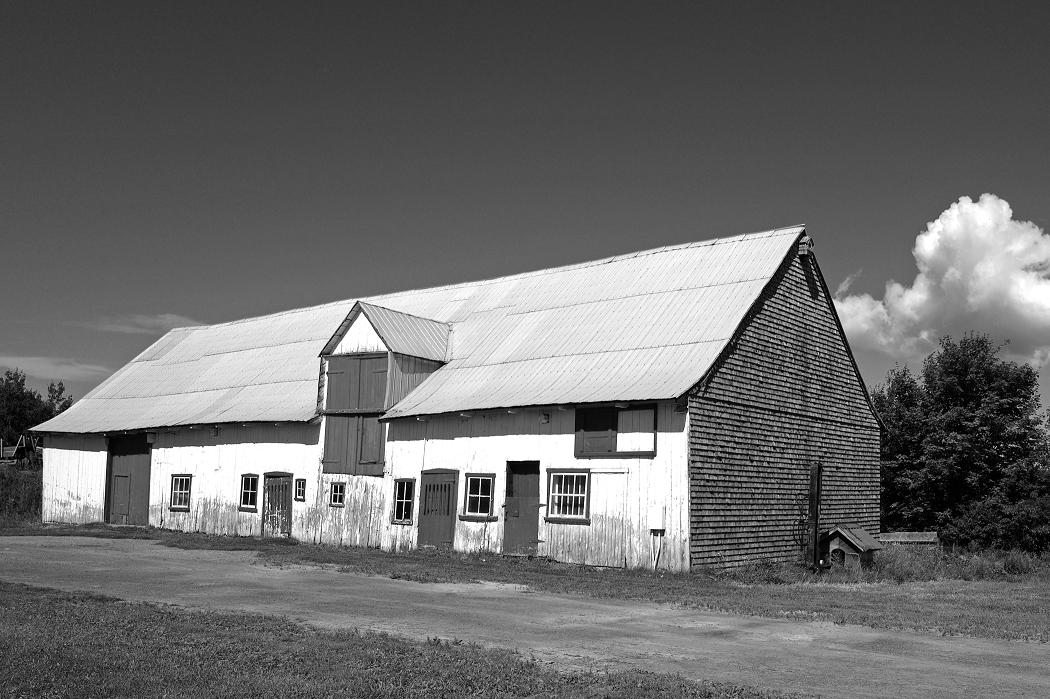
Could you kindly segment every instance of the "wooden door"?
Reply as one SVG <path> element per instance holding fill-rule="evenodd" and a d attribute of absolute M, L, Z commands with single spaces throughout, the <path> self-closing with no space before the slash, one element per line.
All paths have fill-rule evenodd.
<path fill-rule="evenodd" d="M 145 433 L 111 438 L 109 444 L 108 521 L 114 524 L 145 525 L 149 523 L 149 503 L 151 468 L 150 448 L 146 440 Z"/>
<path fill-rule="evenodd" d="M 263 520 L 263 535 L 275 537 L 291 535 L 293 497 L 292 484 L 292 479 L 290 475 L 267 476 L 264 481 Z"/>
<path fill-rule="evenodd" d="M 505 515 L 503 549 L 504 555 L 535 555 L 537 551 L 539 523 L 538 516 L 540 497 L 540 470 L 538 461 L 517 461 L 507 463 L 507 479 L 504 511 Z"/>
<path fill-rule="evenodd" d="M 450 546 L 453 544 L 456 515 L 458 472 L 453 470 L 424 471 L 421 476 L 418 546 Z"/>

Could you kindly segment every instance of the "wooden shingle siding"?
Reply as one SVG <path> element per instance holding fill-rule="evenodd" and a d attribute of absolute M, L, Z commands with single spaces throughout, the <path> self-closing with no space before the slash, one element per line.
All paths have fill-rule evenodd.
<path fill-rule="evenodd" d="M 819 460 L 824 466 L 820 527 L 824 529 L 837 523 L 856 523 L 872 533 L 879 533 L 879 428 L 832 312 L 827 292 L 814 262 L 809 281 L 800 257 L 793 256 L 775 277 L 758 308 L 707 381 L 689 396 L 690 462 L 691 566 L 736 566 L 762 559 L 791 560 L 801 556 L 799 519 L 808 509 L 809 464 Z"/>

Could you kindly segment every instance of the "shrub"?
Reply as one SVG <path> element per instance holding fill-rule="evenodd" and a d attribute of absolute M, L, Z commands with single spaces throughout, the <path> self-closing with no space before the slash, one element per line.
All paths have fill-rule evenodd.
<path fill-rule="evenodd" d="M 25 471 L 16 469 L 11 466 L 0 466 L 0 520 L 5 521 L 32 520 L 39 520 L 41 515 L 42 491 L 42 472 L 38 470 Z"/>

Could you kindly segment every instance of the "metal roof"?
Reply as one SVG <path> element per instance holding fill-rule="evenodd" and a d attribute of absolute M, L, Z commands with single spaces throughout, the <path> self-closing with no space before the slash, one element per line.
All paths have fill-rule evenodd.
<path fill-rule="evenodd" d="M 601 260 L 494 279 L 351 300 L 218 325 L 173 330 L 65 412 L 35 429 L 58 432 L 97 432 L 216 422 L 305 421 L 315 416 L 320 353 L 346 329 L 353 313 L 364 312 L 393 351 L 449 361 L 386 413 L 389 418 L 487 408 L 675 398 L 683 394 L 705 375 L 787 255 L 793 254 L 805 228 L 799 226 L 625 254 Z"/>
<path fill-rule="evenodd" d="M 400 312 L 381 306 L 361 301 L 356 304 L 346 319 L 322 350 L 322 355 L 331 353 L 359 313 L 365 315 L 389 351 L 443 362 L 448 359 L 447 353 L 450 330 L 449 324 Z"/>

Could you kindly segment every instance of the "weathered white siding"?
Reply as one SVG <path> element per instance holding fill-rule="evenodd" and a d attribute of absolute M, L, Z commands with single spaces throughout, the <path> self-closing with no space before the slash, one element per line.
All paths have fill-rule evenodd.
<path fill-rule="evenodd" d="M 318 425 L 283 423 L 277 425 L 221 426 L 217 433 L 211 428 L 163 430 L 157 432 L 152 452 L 149 524 L 163 528 L 231 535 L 260 535 L 262 530 L 261 514 L 263 475 L 268 472 L 286 472 L 307 480 L 307 502 L 293 504 L 293 536 L 305 538 L 307 527 L 307 506 L 317 493 L 319 468 Z M 188 474 L 193 476 L 189 512 L 169 511 L 172 474 Z M 259 475 L 258 512 L 239 512 L 241 475 L 249 473 Z"/>
<path fill-rule="evenodd" d="M 540 461 L 540 503 L 546 505 L 549 470 L 586 467 L 591 473 L 590 524 L 545 523 L 545 506 L 540 509 L 538 553 L 560 561 L 606 566 L 651 567 L 658 552 L 660 569 L 688 570 L 689 532 L 685 415 L 674 411 L 672 402 L 662 402 L 657 409 L 656 457 L 583 459 L 575 458 L 575 412 L 550 408 L 476 412 L 469 417 L 437 416 L 424 421 L 396 420 L 389 423 L 382 544 L 383 549 L 413 548 L 417 538 L 417 526 L 390 524 L 393 478 L 416 478 L 416 509 L 414 520 L 418 521 L 419 479 L 422 470 L 445 468 L 459 471 L 457 512 L 462 512 L 466 473 L 495 473 L 493 522 L 456 521 L 454 548 L 460 551 L 502 551 L 503 540 L 502 504 L 506 488 L 507 461 Z M 652 536 L 650 529 L 665 529 L 665 536 Z"/>
<path fill-rule="evenodd" d="M 107 462 L 107 445 L 104 437 L 92 435 L 64 436 L 48 435 L 45 441 L 43 461 L 43 481 L 42 520 L 48 522 L 86 523 L 104 521 Z"/>
<path fill-rule="evenodd" d="M 306 479 L 306 501 L 293 501 L 292 536 L 302 541 L 357 546 L 378 546 L 378 518 L 384 506 L 383 478 L 321 473 L 321 427 L 315 424 L 282 423 L 274 425 L 222 426 L 216 434 L 209 428 L 158 431 L 152 452 L 152 476 L 150 510 L 150 524 L 162 528 L 230 535 L 257 536 L 263 533 L 262 515 L 264 475 L 269 472 L 291 473 L 293 479 Z M 170 511 L 171 476 L 176 474 L 193 475 L 189 512 Z M 242 474 L 259 475 L 256 512 L 241 512 L 239 506 Z M 328 500 L 330 483 L 338 481 L 347 483 L 345 507 L 329 507 Z"/>

